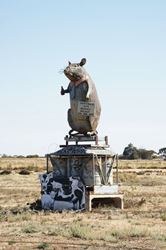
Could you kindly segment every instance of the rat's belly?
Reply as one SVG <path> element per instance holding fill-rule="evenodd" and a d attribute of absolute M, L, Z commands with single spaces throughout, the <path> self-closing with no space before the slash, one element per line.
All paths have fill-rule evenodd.
<path fill-rule="evenodd" d="M 72 85 L 70 91 L 70 108 L 68 112 L 68 122 L 71 128 L 76 131 L 83 134 L 90 132 L 96 132 L 96 129 L 99 121 L 101 110 L 101 108 L 96 89 L 92 81 L 88 82 L 84 82 L 80 84 L 77 86 Z M 87 97 L 87 93 L 89 93 L 88 98 Z"/>

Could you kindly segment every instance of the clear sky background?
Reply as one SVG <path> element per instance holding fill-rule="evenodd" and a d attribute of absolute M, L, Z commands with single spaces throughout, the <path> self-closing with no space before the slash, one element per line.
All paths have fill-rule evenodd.
<path fill-rule="evenodd" d="M 114 152 L 121 153 L 126 145 L 131 142 L 137 147 L 157 150 L 166 146 L 166 116 L 165 112 L 166 104 L 166 0 L 156 0 L 86 0 L 82 1 L 76 0 L 0 0 L 0 154 L 44 154 L 56 150 L 59 144 L 64 142 L 63 138 L 69 131 L 67 120 L 67 110 L 69 106 L 69 96 L 60 96 L 60 89 L 62 84 L 65 88 L 68 84 L 68 79 L 58 72 L 67 65 L 68 60 L 78 63 L 83 56 L 87 58 L 86 68 L 96 85 L 102 105 L 102 113 L 98 130 L 100 136 L 108 135 L 110 144 Z"/>

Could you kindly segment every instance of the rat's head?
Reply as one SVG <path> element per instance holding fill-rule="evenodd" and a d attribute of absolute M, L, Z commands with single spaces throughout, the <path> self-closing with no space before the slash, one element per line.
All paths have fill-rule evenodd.
<path fill-rule="evenodd" d="M 84 58 L 82 58 L 80 63 L 73 63 L 69 62 L 68 66 L 65 68 L 64 73 L 68 79 L 72 81 L 73 82 L 75 82 L 79 80 L 84 77 L 86 73 L 84 67 L 83 69 L 83 65 L 86 63 L 86 59 Z"/>

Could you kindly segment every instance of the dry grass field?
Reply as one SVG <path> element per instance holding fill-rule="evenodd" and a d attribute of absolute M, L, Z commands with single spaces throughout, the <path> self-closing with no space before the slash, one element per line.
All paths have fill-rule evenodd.
<path fill-rule="evenodd" d="M 150 250 L 166 250 L 166 162 L 157 160 L 151 161 L 119 161 L 119 170 L 120 190 L 124 195 L 124 210 L 121 210 L 106 206 L 96 208 L 91 212 L 81 212 L 77 213 L 71 212 L 45 212 L 38 209 L 40 194 L 40 185 L 38 177 L 38 172 L 44 171 L 45 159 L 43 158 L 34 159 L 0 158 L 0 249 L 85 249 L 89 249 L 137 250 L 141 249 Z M 19 174 L 22 169 L 28 169 L 30 174 L 24 175 Z"/>
<path fill-rule="evenodd" d="M 0 171 L 3 170 L 13 170 L 17 172 L 18 171 L 22 169 L 26 169 L 31 171 L 40 172 L 38 171 L 43 171 L 46 163 L 46 161 L 44 157 L 42 158 L 19 158 L 11 157 L 11 158 L 6 157 L 4 158 L 0 158 Z"/>

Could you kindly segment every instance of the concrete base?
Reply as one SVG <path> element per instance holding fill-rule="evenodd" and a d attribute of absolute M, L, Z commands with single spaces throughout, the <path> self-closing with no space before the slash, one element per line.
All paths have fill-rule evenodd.
<path fill-rule="evenodd" d="M 113 194 L 118 194 L 119 190 L 119 188 L 117 184 L 112 184 L 114 185 L 102 185 L 98 186 L 100 185 L 96 186 L 95 184 L 94 189 L 94 194 L 110 194 L 108 195 Z"/>
<path fill-rule="evenodd" d="M 86 193 L 86 208 L 88 211 L 92 211 L 92 201 L 96 203 L 102 203 L 112 205 L 117 208 L 123 209 L 123 195 L 121 194 L 94 194 L 94 192 L 90 192 L 92 191 Z"/>

